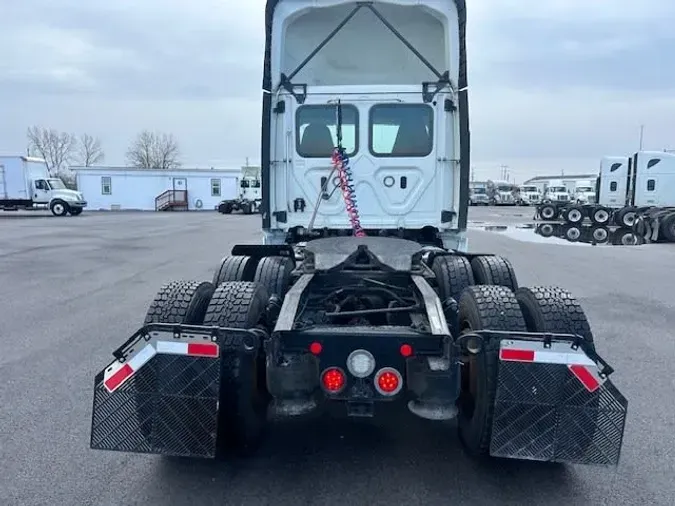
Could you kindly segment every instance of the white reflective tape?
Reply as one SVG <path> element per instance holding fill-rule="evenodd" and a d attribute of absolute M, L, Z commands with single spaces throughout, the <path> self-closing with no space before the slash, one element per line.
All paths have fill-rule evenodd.
<path fill-rule="evenodd" d="M 157 353 L 167 354 L 188 355 L 188 343 L 186 342 L 159 341 L 156 343 Z"/>
<path fill-rule="evenodd" d="M 549 351 L 535 351 L 534 362 L 539 363 L 561 364 L 566 365 L 575 365 L 596 366 L 595 362 L 588 357 L 583 352 L 577 353 L 565 353 Z"/>
<path fill-rule="evenodd" d="M 138 371 L 142 366 L 155 356 L 156 351 L 152 344 L 148 344 L 132 358 L 127 361 L 127 362 L 134 371 Z"/>

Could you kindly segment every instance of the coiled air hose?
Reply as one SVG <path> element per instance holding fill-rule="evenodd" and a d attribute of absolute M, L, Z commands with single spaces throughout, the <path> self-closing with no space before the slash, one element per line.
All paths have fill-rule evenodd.
<path fill-rule="evenodd" d="M 351 226 L 355 237 L 366 237 L 365 232 L 361 226 L 353 182 L 352 173 L 349 164 L 349 160 L 343 147 L 339 146 L 333 150 L 332 160 L 333 166 L 337 171 L 343 198 Z"/>

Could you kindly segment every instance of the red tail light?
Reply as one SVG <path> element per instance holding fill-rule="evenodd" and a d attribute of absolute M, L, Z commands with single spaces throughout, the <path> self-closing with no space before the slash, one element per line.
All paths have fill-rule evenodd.
<path fill-rule="evenodd" d="M 375 376 L 375 380 L 374 381 L 376 389 L 381 395 L 390 396 L 396 395 L 402 388 L 403 384 L 403 379 L 400 373 L 394 368 L 387 367 L 379 370 Z"/>
<path fill-rule="evenodd" d="M 405 358 L 411 357 L 413 353 L 413 349 L 411 345 L 407 344 L 402 344 L 400 347 L 400 354 Z"/>
<path fill-rule="evenodd" d="M 319 355 L 322 351 L 322 347 L 321 343 L 317 342 L 312 342 L 309 348 L 310 352 L 314 355 Z"/>
<path fill-rule="evenodd" d="M 326 369 L 322 374 L 321 381 L 324 389 L 330 393 L 337 393 L 341 391 L 344 387 L 346 383 L 346 376 L 344 372 L 340 369 L 336 367 Z"/>

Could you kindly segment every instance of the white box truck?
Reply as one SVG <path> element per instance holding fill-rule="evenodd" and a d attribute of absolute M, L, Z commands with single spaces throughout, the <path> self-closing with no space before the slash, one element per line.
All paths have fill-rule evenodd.
<path fill-rule="evenodd" d="M 68 214 L 75 216 L 80 215 L 87 204 L 82 193 L 68 189 L 62 180 L 50 175 L 45 159 L 21 156 L 0 156 L 0 209 L 7 211 L 15 211 L 21 209 L 48 209 L 56 216 L 64 216 Z"/>

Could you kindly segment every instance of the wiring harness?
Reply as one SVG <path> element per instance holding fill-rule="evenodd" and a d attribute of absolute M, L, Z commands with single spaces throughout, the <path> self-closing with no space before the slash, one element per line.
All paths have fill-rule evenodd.
<path fill-rule="evenodd" d="M 332 161 L 335 170 L 337 171 L 343 198 L 349 219 L 355 237 L 366 237 L 365 232 L 361 226 L 359 216 L 353 183 L 352 173 L 349 164 L 349 159 L 339 141 L 338 147 L 333 150 Z"/>

